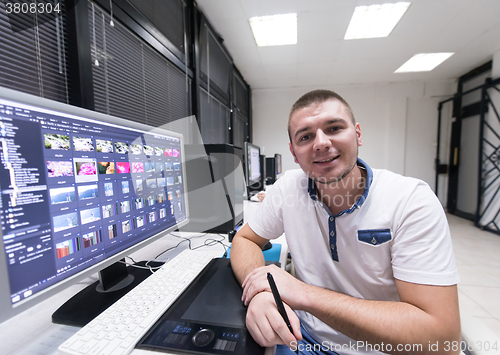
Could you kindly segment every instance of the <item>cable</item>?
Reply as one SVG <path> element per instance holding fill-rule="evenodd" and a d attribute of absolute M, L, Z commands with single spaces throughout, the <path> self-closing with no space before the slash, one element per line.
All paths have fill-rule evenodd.
<path fill-rule="evenodd" d="M 190 245 L 190 240 L 186 238 L 180 237 L 184 240 L 181 240 L 178 244 L 163 251 L 154 258 L 154 260 L 158 259 L 160 256 L 167 252 L 176 248 L 181 244 L 186 241 L 188 241 Z"/>
<path fill-rule="evenodd" d="M 210 233 L 206 233 L 196 236 L 192 236 L 188 238 L 189 237 L 183 237 L 181 234 L 180 236 L 176 235 L 175 236 L 172 232 L 170 233 L 169 234 L 177 238 L 190 239 L 198 238 L 203 237 L 209 234 Z"/>
<path fill-rule="evenodd" d="M 191 248 L 191 250 L 195 250 L 203 247 L 212 246 L 218 243 L 222 245 L 226 254 L 228 246 L 226 245 L 222 242 L 225 238 L 225 237 L 219 234 L 217 234 L 223 238 L 220 240 L 215 239 L 211 238 L 205 240 L 204 243 L 204 244 L 194 248 Z"/>
<path fill-rule="evenodd" d="M 118 262 L 126 265 L 127 266 L 128 266 L 140 269 L 143 269 L 150 270 L 152 274 L 153 273 L 156 271 L 153 271 L 161 268 L 161 266 L 154 267 L 150 265 L 148 265 L 147 264 L 152 261 L 155 261 L 153 260 L 149 260 L 146 264 L 147 266 L 140 266 L 135 264 L 131 264 L 121 260 L 118 261 Z M 132 258 L 128 257 L 129 258 L 133 260 Z"/>

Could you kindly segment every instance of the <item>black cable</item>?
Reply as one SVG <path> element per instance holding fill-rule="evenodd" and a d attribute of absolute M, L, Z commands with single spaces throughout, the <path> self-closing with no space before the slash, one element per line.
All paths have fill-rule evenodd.
<path fill-rule="evenodd" d="M 181 244 L 186 241 L 188 241 L 190 246 L 191 241 L 189 239 L 185 238 L 178 243 L 178 244 L 163 251 L 154 258 L 155 259 L 157 259 L 162 255 L 167 252 L 176 248 Z"/>
<path fill-rule="evenodd" d="M 205 240 L 203 245 L 198 246 L 193 248 L 192 245 L 191 240 L 196 238 L 200 238 L 205 236 L 210 233 L 205 233 L 197 236 L 193 236 L 188 238 L 186 237 L 175 235 L 171 232 L 170 235 L 174 237 L 182 239 L 178 244 L 163 251 L 154 258 L 156 260 L 162 255 L 176 248 L 181 244 L 186 241 L 188 242 L 188 248 L 191 250 L 195 250 L 204 247 L 212 246 L 218 243 L 222 245 L 224 249 L 224 258 L 227 254 L 227 249 L 229 246 L 221 242 L 227 238 L 223 234 L 217 233 L 223 239 L 218 240 L 211 238 Z"/>

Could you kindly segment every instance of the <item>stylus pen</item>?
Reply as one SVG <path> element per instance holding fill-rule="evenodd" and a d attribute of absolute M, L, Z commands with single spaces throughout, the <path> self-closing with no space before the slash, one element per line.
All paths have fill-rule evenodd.
<path fill-rule="evenodd" d="M 272 274 L 268 272 L 267 274 L 267 278 L 274 298 L 277 306 L 278 311 L 284 320 L 288 328 L 293 335 L 293 330 L 288 317 L 281 298 L 276 285 L 273 278 Z M 296 354 L 299 354 L 298 349 L 299 348 L 295 349 Z"/>

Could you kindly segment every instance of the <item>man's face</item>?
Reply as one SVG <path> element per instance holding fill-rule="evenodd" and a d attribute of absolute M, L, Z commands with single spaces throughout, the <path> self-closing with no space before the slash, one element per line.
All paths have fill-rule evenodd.
<path fill-rule="evenodd" d="M 311 179 L 321 182 L 329 183 L 341 180 L 352 170 L 356 163 L 358 151 L 358 147 L 362 145 L 362 138 L 359 124 L 354 125 L 344 104 L 337 100 L 330 100 L 294 111 L 290 121 L 290 133 L 291 137 L 290 150 L 295 160 Z"/>

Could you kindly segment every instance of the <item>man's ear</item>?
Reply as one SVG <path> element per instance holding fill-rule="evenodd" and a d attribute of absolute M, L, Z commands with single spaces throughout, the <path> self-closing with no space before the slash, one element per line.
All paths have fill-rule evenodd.
<path fill-rule="evenodd" d="M 356 123 L 356 127 L 357 143 L 358 147 L 363 145 L 363 143 L 361 131 L 359 123 Z"/>
<path fill-rule="evenodd" d="M 294 162 L 298 164 L 299 163 L 294 152 L 291 142 L 290 141 L 289 146 L 290 151 L 294 158 Z"/>

